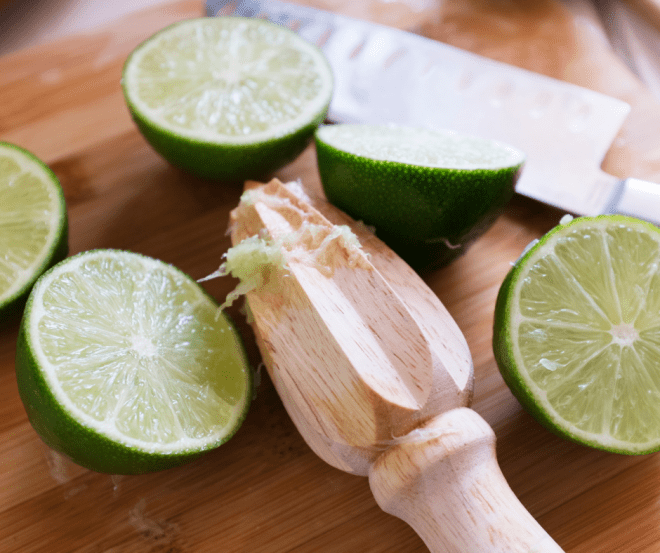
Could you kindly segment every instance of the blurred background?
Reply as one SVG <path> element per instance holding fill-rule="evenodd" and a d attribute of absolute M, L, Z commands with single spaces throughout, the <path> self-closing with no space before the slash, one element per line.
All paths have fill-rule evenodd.
<path fill-rule="evenodd" d="M 632 111 L 603 163 L 603 170 L 618 176 L 632 176 L 656 182 L 660 181 L 660 32 L 660 0 L 289 0 L 299 3 L 412 31 L 469 51 L 604 93 L 629 103 Z M 176 13 L 175 5 L 184 5 L 187 13 L 204 13 L 204 0 L 0 0 L 0 55 L 85 32 L 122 19 L 127 20 L 117 40 L 123 41 L 128 27 L 138 31 L 142 20 L 131 15 L 137 12 L 156 11 L 167 21 Z"/>
<path fill-rule="evenodd" d="M 299 2 L 352 15 L 366 19 L 375 19 L 374 14 L 378 14 L 379 22 L 409 29 L 419 21 L 426 25 L 442 23 L 442 18 L 456 11 L 458 3 L 467 15 L 472 12 L 476 18 L 482 15 L 486 5 L 492 13 L 528 12 L 533 7 L 536 12 L 545 11 L 549 13 L 555 9 L 553 4 L 565 6 L 575 13 L 593 12 L 612 47 L 629 69 L 660 98 L 660 0 L 564 0 L 546 1 L 512 0 L 455 2 L 451 0 L 362 0 L 358 2 L 342 0 L 314 0 Z M 110 21 L 150 7 L 167 4 L 173 0 L 0 0 L 0 55 L 96 27 Z"/>
<path fill-rule="evenodd" d="M 60 37 L 86 30 L 131 13 L 154 5 L 165 4 L 169 0 L 4 0 L 0 0 L 0 55 L 36 44 L 50 41 Z"/>

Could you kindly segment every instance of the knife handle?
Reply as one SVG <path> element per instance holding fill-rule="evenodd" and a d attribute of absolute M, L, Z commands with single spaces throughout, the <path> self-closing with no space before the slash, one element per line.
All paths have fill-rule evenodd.
<path fill-rule="evenodd" d="M 660 225 L 660 184 L 633 178 L 629 178 L 622 181 L 621 186 L 612 203 L 609 210 L 610 213 L 617 213 L 643 219 L 656 225 Z"/>
<path fill-rule="evenodd" d="M 536 521 L 520 502 L 508 485 L 497 463 L 495 449 L 495 434 L 483 418 L 470 408 L 459 408 L 441 414 L 399 441 L 378 457 L 370 469 L 369 482 L 378 505 L 386 512 L 402 519 L 412 526 L 433 553 L 559 553 L 564 552 Z"/>

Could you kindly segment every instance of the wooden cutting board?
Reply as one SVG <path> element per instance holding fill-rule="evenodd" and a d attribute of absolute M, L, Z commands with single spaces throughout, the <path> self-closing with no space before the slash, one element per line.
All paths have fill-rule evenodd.
<path fill-rule="evenodd" d="M 365 479 L 340 472 L 317 458 L 303 441 L 286 414 L 264 370 L 248 419 L 234 438 L 218 450 L 185 467 L 146 476 L 108 476 L 82 469 L 46 448 L 29 425 L 15 385 L 14 363 L 17 322 L 12 320 L 0 329 L 0 552 L 155 552 L 345 553 L 351 551 L 413 553 L 427 550 L 409 526 L 378 509 Z M 133 16 L 102 30 L 0 58 L 0 139 L 25 146 L 47 162 L 61 179 L 69 207 L 71 253 L 102 247 L 129 249 L 171 262 L 197 279 L 215 271 L 230 242 L 226 232 L 229 211 L 237 204 L 241 190 L 192 178 L 166 165 L 141 138 L 127 113 L 120 88 L 121 67 L 128 53 L 140 41 L 174 20 L 203 15 L 201 2 L 188 0 Z M 500 378 L 491 351 L 492 314 L 497 291 L 504 275 L 528 242 L 556 225 L 562 213 L 517 196 L 497 223 L 461 260 L 425 278 L 464 331 L 474 358 L 476 381 L 474 407 L 497 431 L 499 463 L 514 492 L 567 553 L 658 553 L 660 549 L 660 456 L 626 457 L 598 452 L 563 441 L 544 430 L 521 409 Z M 319 188 L 312 148 L 276 175 L 283 180 L 301 178 L 306 186 Z M 242 314 L 233 310 L 256 368 L 260 358 Z M 228 279 L 208 281 L 209 292 L 221 301 L 236 283 Z"/>

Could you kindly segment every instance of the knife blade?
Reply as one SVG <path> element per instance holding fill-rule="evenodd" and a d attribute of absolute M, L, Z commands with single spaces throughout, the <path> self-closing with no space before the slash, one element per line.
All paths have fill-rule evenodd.
<path fill-rule="evenodd" d="M 226 16 L 259 17 L 287 27 L 321 48 L 331 64 L 335 78 L 335 90 L 328 114 L 330 121 L 377 124 L 392 124 L 450 130 L 497 140 L 519 148 L 527 154 L 526 163 L 515 192 L 578 215 L 621 213 L 660 223 L 660 185 L 632 178 L 620 179 L 603 171 L 600 165 L 630 110 L 628 103 L 594 91 L 503 63 L 412 33 L 310 7 L 273 0 L 206 0 L 207 16 Z"/>

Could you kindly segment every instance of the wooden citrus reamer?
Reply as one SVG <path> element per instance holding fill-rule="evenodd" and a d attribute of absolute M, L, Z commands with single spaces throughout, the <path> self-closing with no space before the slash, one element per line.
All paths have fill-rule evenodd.
<path fill-rule="evenodd" d="M 563 551 L 526 510 L 509 487 L 496 461 L 494 431 L 476 412 L 468 408 L 473 390 L 473 366 L 467 343 L 451 316 L 420 277 L 371 233 L 325 201 L 310 199 L 296 182 L 285 185 L 275 179 L 268 184 L 248 183 L 251 192 L 231 214 L 232 244 L 265 232 L 272 239 L 288 239 L 282 249 L 288 268 L 266 267 L 264 285 L 246 294 L 253 328 L 266 368 L 292 420 L 310 447 L 326 462 L 342 470 L 367 477 L 379 507 L 411 524 L 433 553 L 504 553 L 559 552 Z M 357 249 L 333 234 L 335 225 L 350 225 L 363 247 Z"/>

